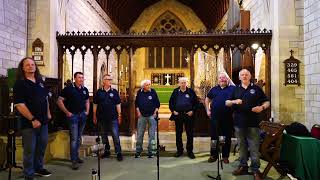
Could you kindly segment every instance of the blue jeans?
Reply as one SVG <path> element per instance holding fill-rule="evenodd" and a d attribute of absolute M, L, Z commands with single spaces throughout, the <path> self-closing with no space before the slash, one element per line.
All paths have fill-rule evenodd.
<path fill-rule="evenodd" d="M 108 138 L 108 131 L 112 130 L 111 131 L 111 133 L 113 140 L 115 149 L 115 153 L 117 154 L 122 152 L 121 148 L 119 134 L 119 126 L 118 119 L 115 119 L 111 121 L 104 120 L 106 121 L 100 121 L 102 126 L 102 135 L 101 133 L 102 139 L 102 143 L 105 144 L 105 152 L 108 151 L 110 151 L 110 146 Z"/>
<path fill-rule="evenodd" d="M 48 125 L 42 125 L 41 127 L 36 129 L 32 128 L 22 129 L 21 132 L 22 136 L 23 152 L 23 164 L 24 168 L 23 171 L 25 178 L 33 177 L 35 171 L 38 171 L 43 169 L 43 160 L 48 140 Z"/>
<path fill-rule="evenodd" d="M 155 133 L 156 127 L 156 123 L 157 123 L 154 117 L 155 116 L 151 116 L 145 117 L 141 116 L 138 118 L 137 133 L 136 152 L 141 153 L 143 150 L 143 146 L 142 148 L 143 142 L 144 132 L 145 132 L 147 121 L 149 126 L 148 128 L 149 140 L 148 149 L 148 153 L 151 153 L 155 151 L 156 150 Z"/>
<path fill-rule="evenodd" d="M 69 121 L 70 129 L 70 153 L 71 161 L 76 161 L 79 157 L 79 150 L 81 142 L 81 136 L 85 127 L 86 121 L 86 114 L 83 112 L 78 114 L 74 114 L 69 118 L 66 119 Z"/>
<path fill-rule="evenodd" d="M 260 145 L 260 129 L 258 128 L 253 127 L 243 128 L 237 128 L 236 126 L 235 131 L 236 129 L 236 134 L 239 140 L 239 145 L 240 165 L 238 166 L 248 166 L 247 162 L 248 160 L 248 148 L 250 152 L 251 166 L 252 172 L 258 172 L 260 167 L 260 155 L 259 151 Z"/>

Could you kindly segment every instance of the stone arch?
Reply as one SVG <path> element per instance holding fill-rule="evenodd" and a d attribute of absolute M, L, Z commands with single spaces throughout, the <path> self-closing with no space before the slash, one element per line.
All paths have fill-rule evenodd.
<path fill-rule="evenodd" d="M 186 29 L 196 32 L 201 30 L 205 31 L 206 29 L 205 25 L 202 22 L 193 10 L 187 6 L 177 1 L 173 0 L 162 0 L 146 8 L 141 14 L 131 27 L 130 30 L 133 31 L 137 32 L 150 31 L 152 26 L 157 19 L 166 12 L 170 12 L 176 16 L 185 25 Z"/>
<path fill-rule="evenodd" d="M 183 23 L 176 15 L 169 11 L 166 11 L 155 20 L 152 25 L 150 29 L 150 31 L 155 31 L 155 30 L 159 32 L 174 32 L 182 30 L 185 31 L 187 30 L 184 24 Z"/>

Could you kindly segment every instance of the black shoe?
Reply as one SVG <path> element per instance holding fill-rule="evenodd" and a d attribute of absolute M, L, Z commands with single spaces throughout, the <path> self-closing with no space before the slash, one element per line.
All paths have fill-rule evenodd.
<path fill-rule="evenodd" d="M 179 157 L 183 155 L 183 152 L 177 151 L 174 155 L 174 157 Z"/>
<path fill-rule="evenodd" d="M 147 156 L 149 157 L 147 158 L 153 158 L 154 156 L 155 155 L 151 152 L 148 152 Z"/>
<path fill-rule="evenodd" d="M 72 166 L 71 166 L 73 170 L 78 170 L 79 168 L 79 164 L 75 161 L 73 161 L 72 164 Z"/>
<path fill-rule="evenodd" d="M 78 158 L 77 160 L 78 161 L 76 162 L 81 164 L 85 162 L 81 159 L 79 158 Z"/>
<path fill-rule="evenodd" d="M 123 159 L 123 157 L 121 153 L 118 153 L 117 155 L 117 159 L 118 161 L 122 161 Z"/>
<path fill-rule="evenodd" d="M 105 151 L 102 156 L 102 158 L 109 158 L 111 153 L 109 152 L 111 151 Z"/>
<path fill-rule="evenodd" d="M 140 152 L 136 152 L 135 154 L 135 158 L 140 158 L 141 157 L 141 153 Z"/>
<path fill-rule="evenodd" d="M 43 170 L 39 170 L 34 173 L 36 175 L 43 177 L 48 177 L 52 175 L 52 173 L 45 169 L 41 169 Z"/>
<path fill-rule="evenodd" d="M 195 159 L 196 158 L 193 152 L 188 152 L 188 157 L 191 159 Z"/>
<path fill-rule="evenodd" d="M 217 161 L 217 157 L 215 156 L 210 156 L 208 160 L 208 163 L 212 163 Z"/>

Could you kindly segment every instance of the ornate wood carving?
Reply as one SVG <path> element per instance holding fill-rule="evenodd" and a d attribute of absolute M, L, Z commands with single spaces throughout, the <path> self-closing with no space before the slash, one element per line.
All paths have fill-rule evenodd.
<path fill-rule="evenodd" d="M 190 81 L 191 87 L 194 87 L 194 53 L 199 48 L 202 50 L 207 51 L 211 48 L 217 53 L 221 48 L 234 50 L 236 46 L 244 52 L 245 49 L 255 43 L 262 47 L 265 50 L 267 59 L 266 64 L 266 94 L 270 96 L 270 47 L 272 35 L 272 31 L 264 29 L 264 30 L 259 29 L 245 30 L 237 29 L 234 31 L 228 31 L 224 30 L 220 31 L 210 31 L 191 32 L 190 30 L 186 31 L 177 31 L 172 33 L 146 32 L 139 33 L 131 32 L 124 33 L 116 32 L 104 32 L 100 31 L 76 32 L 66 32 L 64 35 L 57 32 L 58 50 L 58 65 L 59 79 L 62 79 L 63 75 L 63 56 L 66 50 L 70 50 L 72 57 L 76 51 L 82 47 L 88 47 L 81 50 L 82 55 L 86 53 L 88 48 L 92 50 L 94 64 L 93 68 L 93 89 L 95 94 L 97 87 L 97 72 L 98 52 L 104 48 L 108 61 L 110 52 L 113 48 L 117 54 L 117 60 L 120 61 L 120 54 L 124 48 L 129 54 L 129 65 L 128 69 L 130 74 L 129 79 L 129 106 L 127 106 L 129 114 L 129 125 L 122 125 L 126 127 L 131 127 L 127 131 L 133 132 L 136 126 L 134 105 L 133 101 L 134 81 L 135 81 L 132 66 L 132 56 L 137 48 L 146 47 L 181 47 L 187 50 L 190 56 Z M 62 89 L 62 84 L 60 81 L 60 86 Z M 108 69 L 109 71 L 109 64 L 107 63 Z M 227 60 L 232 58 L 224 58 Z M 119 71 L 119 63 L 118 65 L 118 73 Z"/>

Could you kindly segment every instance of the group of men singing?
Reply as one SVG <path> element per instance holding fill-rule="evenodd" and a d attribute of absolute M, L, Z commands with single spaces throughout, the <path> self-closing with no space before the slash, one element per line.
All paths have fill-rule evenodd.
<path fill-rule="evenodd" d="M 210 90 L 205 99 L 206 114 L 211 118 L 211 140 L 217 140 L 219 136 L 226 136 L 225 144 L 222 149 L 223 162 L 228 164 L 232 133 L 234 128 L 239 145 L 240 163 L 238 167 L 232 174 L 237 175 L 243 175 L 248 174 L 248 151 L 250 151 L 251 167 L 255 179 L 262 179 L 259 170 L 260 165 L 259 152 L 259 113 L 269 107 L 270 103 L 261 88 L 251 82 L 251 73 L 243 68 L 239 73 L 240 85 L 233 86 L 226 73 L 219 73 L 218 78 L 218 84 Z M 43 167 L 43 159 L 48 139 L 48 122 L 51 118 L 48 100 L 49 92 L 43 85 L 43 80 L 35 61 L 28 57 L 21 60 L 18 67 L 17 78 L 14 88 L 14 100 L 15 106 L 21 117 L 21 127 L 22 131 L 24 176 L 27 180 L 33 179 L 34 175 L 51 176 L 50 172 Z M 88 90 L 84 85 L 84 74 L 77 71 L 74 75 L 74 82 L 66 86 L 62 91 L 57 101 L 57 105 L 65 113 L 70 131 L 70 156 L 72 163 L 72 169 L 77 170 L 84 161 L 79 157 L 79 150 L 81 143 L 81 136 L 85 126 L 90 107 Z M 110 157 L 110 147 L 108 139 L 108 131 L 112 134 L 117 161 L 123 161 L 119 135 L 119 125 L 121 121 L 121 101 L 118 91 L 111 87 L 112 81 L 112 75 L 103 75 L 103 85 L 93 96 L 93 123 L 101 128 L 102 141 L 105 146 L 103 155 L 104 159 Z M 182 137 L 184 126 L 187 134 L 187 143 L 186 148 L 188 157 L 194 160 L 193 145 L 193 132 L 195 120 L 194 113 L 197 107 L 198 101 L 196 93 L 187 86 L 187 78 L 181 77 L 179 81 L 179 87 L 173 90 L 169 103 L 169 107 L 172 113 L 170 120 L 175 120 L 177 152 L 173 156 L 178 157 L 182 156 L 184 151 Z M 158 146 L 155 141 L 156 117 L 160 106 L 160 102 L 156 92 L 151 86 L 151 80 L 142 80 L 141 87 L 137 92 L 135 103 L 138 120 L 135 158 L 140 158 L 143 151 L 143 138 L 145 130 L 148 124 L 149 143 L 147 153 L 148 158 L 154 157 Z M 211 148 L 210 156 L 207 162 L 216 162 L 218 155 L 217 148 Z"/>

